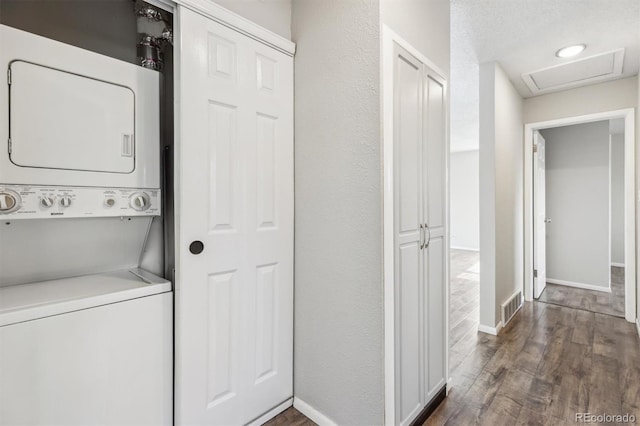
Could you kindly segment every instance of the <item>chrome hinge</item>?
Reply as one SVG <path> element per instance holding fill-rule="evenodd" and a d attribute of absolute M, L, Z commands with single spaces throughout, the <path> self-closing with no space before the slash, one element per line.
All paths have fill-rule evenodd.
<path fill-rule="evenodd" d="M 11 71 L 10 67 L 7 71 L 7 81 L 8 85 L 11 85 L 12 83 L 11 75 Z"/>
<path fill-rule="evenodd" d="M 538 145 L 536 144 L 537 145 L 533 145 L 533 153 L 537 153 L 538 151 Z"/>
<path fill-rule="evenodd" d="M 535 269 L 534 268 L 533 273 L 534 278 L 537 278 L 538 276 L 538 271 L 539 270 Z"/>
<path fill-rule="evenodd" d="M 8 140 L 8 153 L 11 154 L 12 152 L 12 142 L 10 138 Z"/>

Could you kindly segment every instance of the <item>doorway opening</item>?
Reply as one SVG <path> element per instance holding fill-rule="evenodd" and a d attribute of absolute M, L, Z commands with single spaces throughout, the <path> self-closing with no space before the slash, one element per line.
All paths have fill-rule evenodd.
<path fill-rule="evenodd" d="M 452 372 L 475 347 L 479 323 L 479 275 L 480 271 L 479 230 L 479 149 L 471 150 L 452 150 L 449 157 L 450 195 L 450 338 L 450 367 Z"/>
<path fill-rule="evenodd" d="M 636 308 L 635 269 L 636 226 L 635 219 L 634 109 L 629 109 L 525 125 L 525 175 L 525 298 L 590 311 L 623 317 L 631 322 L 635 317 Z"/>

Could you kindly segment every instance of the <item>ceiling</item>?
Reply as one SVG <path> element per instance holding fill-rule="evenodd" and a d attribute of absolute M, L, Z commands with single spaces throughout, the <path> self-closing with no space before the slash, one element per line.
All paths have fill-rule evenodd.
<path fill-rule="evenodd" d="M 640 67 L 640 0 L 451 0 L 451 151 L 478 149 L 478 64 L 497 60 L 523 98 L 534 96 L 521 75 L 621 48 L 625 48 L 622 72 L 613 78 L 621 78 L 637 75 Z M 587 47 L 584 52 L 573 58 L 563 59 L 555 57 L 555 52 L 562 47 L 583 42 Z"/>

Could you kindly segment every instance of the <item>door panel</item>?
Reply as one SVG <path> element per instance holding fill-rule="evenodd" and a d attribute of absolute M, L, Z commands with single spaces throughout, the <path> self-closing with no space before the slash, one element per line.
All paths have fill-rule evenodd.
<path fill-rule="evenodd" d="M 534 134 L 534 143 L 537 149 L 534 155 L 534 244 L 534 268 L 537 272 L 537 276 L 534 276 L 534 297 L 539 298 L 546 286 L 546 225 L 547 221 L 546 214 L 546 176 L 545 153 L 545 140 L 537 130 Z"/>
<path fill-rule="evenodd" d="M 180 63 L 181 85 L 180 151 L 179 155 L 178 244 L 176 279 L 176 424 L 246 424 L 292 397 L 293 270 L 293 77 L 292 58 L 187 9 L 179 8 L 181 40 L 190 49 L 183 49 Z M 201 254 L 193 255 L 188 246 L 195 240 L 202 241 L 205 248 Z"/>
<path fill-rule="evenodd" d="M 394 54 L 394 120 L 397 124 L 394 128 L 394 170 L 395 218 L 394 230 L 396 269 L 395 273 L 396 291 L 396 362 L 396 420 L 399 425 L 409 424 L 422 409 L 422 385 L 420 376 L 423 366 L 421 344 L 422 346 L 422 305 L 421 301 L 422 287 L 421 252 L 422 234 L 421 230 L 422 218 L 421 154 L 422 146 L 422 75 L 419 61 L 398 46 Z"/>
<path fill-rule="evenodd" d="M 442 235 L 445 224 L 445 200 L 446 182 L 445 167 L 446 163 L 445 150 L 446 123 L 445 118 L 445 94 L 443 84 L 432 76 L 429 69 L 425 67 L 425 103 L 426 117 L 424 130 L 426 138 L 425 142 L 426 146 L 424 164 L 425 164 L 424 183 L 426 193 L 425 201 L 426 223 L 432 231 Z"/>
<path fill-rule="evenodd" d="M 425 340 L 426 368 L 425 380 L 426 386 L 426 398 L 423 402 L 427 404 L 445 384 L 446 377 L 446 350 L 446 315 L 445 278 L 446 246 L 444 237 L 432 237 L 428 247 L 424 250 L 426 274 L 425 299 L 426 312 L 425 317 L 426 336 Z"/>

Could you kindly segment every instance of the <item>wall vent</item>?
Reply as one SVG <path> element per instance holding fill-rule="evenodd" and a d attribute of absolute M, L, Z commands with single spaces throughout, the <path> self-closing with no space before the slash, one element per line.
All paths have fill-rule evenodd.
<path fill-rule="evenodd" d="M 625 48 L 615 50 L 576 60 L 522 74 L 523 80 L 534 95 L 557 90 L 566 89 L 572 87 L 595 83 L 601 81 L 613 79 L 622 75 Z"/>
<path fill-rule="evenodd" d="M 512 319 L 515 314 L 522 306 L 523 299 L 521 291 L 518 291 L 509 298 L 506 302 L 502 304 L 502 322 L 503 328 Z"/>

